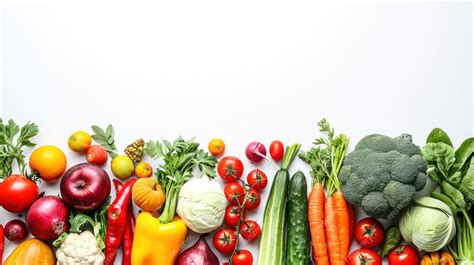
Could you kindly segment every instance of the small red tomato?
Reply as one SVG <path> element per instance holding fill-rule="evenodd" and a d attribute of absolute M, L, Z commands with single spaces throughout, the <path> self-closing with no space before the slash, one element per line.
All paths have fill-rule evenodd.
<path fill-rule="evenodd" d="M 102 165 L 107 161 L 108 157 L 107 151 L 102 146 L 98 145 L 93 145 L 87 150 L 86 159 L 89 163 L 100 165 Z"/>
<path fill-rule="evenodd" d="M 239 250 L 232 258 L 232 263 L 235 265 L 252 265 L 253 263 L 253 257 L 250 251 L 246 250 Z"/>
<path fill-rule="evenodd" d="M 270 154 L 274 161 L 275 160 L 277 162 L 281 160 L 283 157 L 285 149 L 283 143 L 277 139 L 270 144 Z"/>
<path fill-rule="evenodd" d="M 384 240 L 384 229 L 380 222 L 378 222 L 375 218 L 367 217 L 357 222 L 355 229 L 355 239 L 362 247 L 367 248 L 372 248 L 380 246 Z"/>
<path fill-rule="evenodd" d="M 224 187 L 224 192 L 225 196 L 229 202 L 235 205 L 236 205 L 243 200 L 245 192 L 244 189 L 239 183 L 235 182 L 228 182 Z"/>
<path fill-rule="evenodd" d="M 251 187 L 256 190 L 258 190 L 258 191 L 263 189 L 267 186 L 268 180 L 268 179 L 265 173 L 262 171 L 258 169 L 253 169 L 255 170 L 250 171 L 248 175 L 247 176 L 247 181 L 250 186 Z"/>
<path fill-rule="evenodd" d="M 0 184 L 0 205 L 6 210 L 10 212 L 17 213 L 23 212 L 29 208 L 35 201 L 39 195 L 39 189 L 35 182 L 30 179 L 23 176 L 14 174 L 4 179 Z"/>
<path fill-rule="evenodd" d="M 216 249 L 223 254 L 227 254 L 228 255 L 232 253 L 235 247 L 237 240 L 237 235 L 235 231 L 235 230 L 228 228 L 224 229 L 221 229 L 216 232 L 213 238 L 213 243 Z"/>
<path fill-rule="evenodd" d="M 349 255 L 347 259 L 348 261 L 348 265 L 380 265 L 382 264 L 382 260 L 381 258 L 375 250 L 361 248 L 354 251 Z"/>
<path fill-rule="evenodd" d="M 417 265 L 419 261 L 418 253 L 417 249 L 410 245 L 404 245 L 402 244 L 397 247 L 390 252 L 388 256 L 388 264 L 391 265 Z"/>
<path fill-rule="evenodd" d="M 252 211 L 258 207 L 260 203 L 261 197 L 260 199 L 260 195 L 254 188 L 253 190 L 252 188 L 247 191 L 247 199 L 244 206 L 246 210 Z"/>
<path fill-rule="evenodd" d="M 244 167 L 242 161 L 236 157 L 230 156 L 226 156 L 220 160 L 217 166 L 217 170 L 219 175 L 224 181 L 225 182 L 230 182 L 240 178 L 242 175 L 244 171 Z"/>
<path fill-rule="evenodd" d="M 261 234 L 261 229 L 258 223 L 254 221 L 249 220 L 245 220 L 247 221 L 242 222 L 240 230 L 240 232 L 243 238 L 250 242 L 259 239 Z"/>
<path fill-rule="evenodd" d="M 240 219 L 240 208 L 237 206 L 232 205 L 228 205 L 226 208 L 224 219 L 225 223 L 229 226 L 233 227 L 237 226 Z M 245 219 L 246 215 L 246 213 L 245 208 L 242 213 L 242 219 Z"/>

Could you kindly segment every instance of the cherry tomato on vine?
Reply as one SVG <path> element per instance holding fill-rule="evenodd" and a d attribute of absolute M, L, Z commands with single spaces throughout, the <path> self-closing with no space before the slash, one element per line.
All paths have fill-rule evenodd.
<path fill-rule="evenodd" d="M 243 238 L 250 242 L 259 239 L 261 234 L 261 229 L 258 223 L 254 221 L 250 220 L 245 220 L 247 221 L 242 222 L 240 230 L 240 232 Z"/>
<path fill-rule="evenodd" d="M 362 247 L 367 248 L 372 248 L 380 246 L 384 240 L 384 229 L 380 222 L 374 218 L 368 217 L 358 221 L 355 227 L 355 239 Z"/>
<path fill-rule="evenodd" d="M 219 162 L 217 166 L 217 170 L 219 175 L 224 181 L 225 182 L 230 182 L 240 178 L 242 175 L 244 171 L 244 167 L 242 161 L 236 157 L 231 156 L 227 156 L 222 158 Z"/>
<path fill-rule="evenodd" d="M 224 229 L 221 229 L 216 232 L 213 238 L 213 243 L 216 249 L 220 252 L 228 255 L 232 253 L 235 247 L 237 240 L 237 235 L 235 231 L 235 230 L 228 228 Z"/>
<path fill-rule="evenodd" d="M 258 207 L 260 203 L 261 197 L 260 199 L 260 195 L 257 190 L 250 188 L 247 192 L 247 196 L 248 196 L 244 206 L 246 210 L 252 211 Z"/>
<path fill-rule="evenodd" d="M 277 162 L 281 160 L 283 158 L 284 154 L 285 148 L 282 142 L 277 140 L 274 140 L 270 145 L 270 149 L 269 147 L 271 157 Z"/>
<path fill-rule="evenodd" d="M 228 205 L 226 208 L 224 219 L 225 223 L 229 226 L 233 227 L 237 226 L 240 219 L 240 208 L 237 206 L 232 205 Z M 246 215 L 246 213 L 245 208 L 242 213 L 242 219 L 245 219 Z"/>
<path fill-rule="evenodd" d="M 235 205 L 238 205 L 238 203 L 243 201 L 245 192 L 244 189 L 239 183 L 235 182 L 228 182 L 224 187 L 224 192 L 225 196 L 229 202 Z"/>
<path fill-rule="evenodd" d="M 379 256 L 377 252 L 371 249 L 370 249 L 361 248 L 354 251 L 349 255 L 347 259 L 348 261 L 348 265 L 382 265 L 382 260 L 380 256 Z"/>
<path fill-rule="evenodd" d="M 246 250 L 240 250 L 232 257 L 232 261 L 234 265 L 252 265 L 253 263 L 253 257 L 250 251 Z"/>
<path fill-rule="evenodd" d="M 390 252 L 388 256 L 388 261 L 389 265 L 417 265 L 419 261 L 418 253 L 417 249 L 410 245 L 406 245 L 402 244 L 397 247 Z"/>
<path fill-rule="evenodd" d="M 250 187 L 251 187 L 258 191 L 261 190 L 262 190 L 267 186 L 268 180 L 268 179 L 265 173 L 259 169 L 255 169 L 251 171 L 250 171 L 248 175 L 247 176 L 247 181 Z"/>

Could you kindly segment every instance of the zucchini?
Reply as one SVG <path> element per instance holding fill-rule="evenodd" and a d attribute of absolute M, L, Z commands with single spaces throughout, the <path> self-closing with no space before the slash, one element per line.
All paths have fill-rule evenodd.
<path fill-rule="evenodd" d="M 287 227 L 287 241 L 286 264 L 297 265 L 307 265 L 311 264 L 310 254 L 311 256 L 311 240 L 308 216 L 307 182 L 304 173 L 298 170 L 292 177 L 290 181 L 288 190 Z"/>
<path fill-rule="evenodd" d="M 257 263 L 259 265 L 280 265 L 284 264 L 285 248 L 285 240 L 286 198 L 289 180 L 288 168 L 297 154 L 301 145 L 299 144 L 294 144 L 291 146 L 286 148 L 283 160 L 282 159 L 281 169 L 277 171 L 268 197 L 264 213 L 262 229 L 262 233 L 260 241 L 259 253 Z"/>

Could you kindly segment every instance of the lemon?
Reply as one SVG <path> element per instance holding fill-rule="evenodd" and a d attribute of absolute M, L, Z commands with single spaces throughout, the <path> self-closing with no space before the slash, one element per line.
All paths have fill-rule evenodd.
<path fill-rule="evenodd" d="M 129 177 L 133 174 L 134 170 L 134 164 L 132 160 L 126 155 L 121 155 L 114 158 L 111 163 L 111 169 L 113 173 L 117 178 L 121 179 L 125 179 Z"/>
<path fill-rule="evenodd" d="M 69 137 L 68 141 L 68 145 L 71 150 L 77 152 L 81 153 L 85 153 L 89 148 L 92 142 L 92 138 L 91 137 L 87 132 L 83 131 L 76 131 Z"/>

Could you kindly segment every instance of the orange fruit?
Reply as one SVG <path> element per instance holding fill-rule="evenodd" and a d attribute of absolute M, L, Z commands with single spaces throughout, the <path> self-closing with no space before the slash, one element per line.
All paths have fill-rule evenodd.
<path fill-rule="evenodd" d="M 219 156 L 220 155 L 224 152 L 225 148 L 225 144 L 222 139 L 214 138 L 216 139 L 212 139 L 208 144 L 208 149 L 211 154 L 215 156 Z"/>
<path fill-rule="evenodd" d="M 135 170 L 135 175 L 139 178 L 147 178 L 151 176 L 153 172 L 153 170 L 150 164 L 146 162 L 140 162 L 136 165 Z"/>
<path fill-rule="evenodd" d="M 29 159 L 29 163 L 31 170 L 39 173 L 41 178 L 47 182 L 53 182 L 57 180 L 62 176 L 66 169 L 67 163 L 66 157 L 62 150 L 55 146 L 49 145 L 38 147 L 38 148 L 34 150 Z"/>
<path fill-rule="evenodd" d="M 91 145 L 92 141 L 91 137 L 87 132 L 83 131 L 76 131 L 69 137 L 68 141 L 68 145 L 71 150 L 76 152 L 83 153 L 87 152 L 87 151 Z"/>

